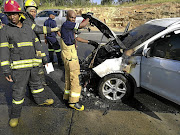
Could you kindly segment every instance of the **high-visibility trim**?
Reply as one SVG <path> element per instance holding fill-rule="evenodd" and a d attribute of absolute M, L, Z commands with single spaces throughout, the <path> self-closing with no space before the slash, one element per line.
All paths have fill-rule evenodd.
<path fill-rule="evenodd" d="M 10 64 L 10 62 L 8 61 L 3 61 L 2 63 L 1 61 L 1 66 L 11 65 Z"/>
<path fill-rule="evenodd" d="M 77 30 L 79 27 L 79 23 L 76 23 L 75 27 L 73 28 Z"/>
<path fill-rule="evenodd" d="M 22 43 L 17 43 L 18 48 L 19 47 L 26 46 L 33 46 L 33 43 L 31 42 L 20 42 Z"/>
<path fill-rule="evenodd" d="M 48 49 L 48 51 L 54 51 L 54 49 Z"/>
<path fill-rule="evenodd" d="M 19 69 L 23 68 L 36 67 L 40 65 L 39 63 L 35 63 L 31 64 L 27 64 L 19 65 L 11 66 L 11 69 Z"/>
<path fill-rule="evenodd" d="M 71 91 L 71 95 L 70 93 L 71 97 L 80 97 L 80 93 L 72 92 Z"/>
<path fill-rule="evenodd" d="M 13 64 L 14 65 L 25 64 L 28 63 L 26 64 L 31 63 L 42 63 L 42 59 L 27 59 L 25 60 L 13 61 L 12 65 Z"/>
<path fill-rule="evenodd" d="M 11 65 L 11 69 L 16 69 L 25 68 L 38 66 L 42 63 L 42 59 L 27 59 L 29 60 L 25 60 L 13 61 L 13 63 Z"/>
<path fill-rule="evenodd" d="M 70 90 L 66 90 L 65 89 L 64 94 L 69 94 L 70 92 Z"/>
<path fill-rule="evenodd" d="M 36 24 L 32 24 L 31 29 L 32 27 L 32 30 L 35 28 Z"/>
<path fill-rule="evenodd" d="M 19 101 L 15 101 L 13 98 L 12 103 L 17 104 L 22 104 L 24 101 L 24 97 L 23 99 Z"/>
<path fill-rule="evenodd" d="M 61 49 L 57 49 L 59 50 L 55 50 L 55 52 L 61 52 Z"/>
<path fill-rule="evenodd" d="M 41 57 L 43 57 L 47 55 L 45 53 L 41 53 Z"/>
<path fill-rule="evenodd" d="M 40 40 L 37 38 L 35 38 L 35 42 L 38 42 Z"/>
<path fill-rule="evenodd" d="M 9 48 L 14 48 L 14 45 L 13 44 L 9 44 Z"/>
<path fill-rule="evenodd" d="M 8 42 L 3 42 L 5 43 L 0 43 L 0 47 L 3 47 L 14 48 L 13 44 L 9 44 Z"/>
<path fill-rule="evenodd" d="M 34 90 L 31 92 L 34 94 L 39 93 L 43 91 L 44 89 L 45 88 L 40 88 L 42 89 Z"/>
<path fill-rule="evenodd" d="M 47 27 L 45 26 L 43 26 L 43 33 L 46 34 L 47 34 Z"/>
<path fill-rule="evenodd" d="M 9 43 L 7 42 L 3 42 L 5 43 L 0 43 L 0 47 L 9 47 Z"/>

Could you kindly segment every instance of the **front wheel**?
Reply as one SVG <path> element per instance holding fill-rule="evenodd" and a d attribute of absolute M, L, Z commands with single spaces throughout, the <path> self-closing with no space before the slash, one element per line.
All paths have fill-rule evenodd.
<path fill-rule="evenodd" d="M 100 81 L 99 86 L 98 88 L 100 97 L 106 100 L 111 101 L 124 101 L 130 98 L 133 94 L 129 83 L 127 79 L 121 74 L 111 74 L 106 76 Z"/>

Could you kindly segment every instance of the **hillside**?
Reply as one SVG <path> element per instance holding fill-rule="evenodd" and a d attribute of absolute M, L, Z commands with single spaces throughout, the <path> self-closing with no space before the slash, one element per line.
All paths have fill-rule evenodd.
<path fill-rule="evenodd" d="M 176 17 L 180 17 L 180 3 L 170 2 L 166 2 L 168 3 L 156 4 L 146 4 L 130 6 L 112 7 L 101 7 L 81 8 L 76 8 L 72 9 L 75 10 L 77 14 L 80 14 L 89 12 L 93 12 L 95 17 L 106 23 L 109 27 L 115 31 L 123 31 L 128 23 L 129 22 L 131 23 L 130 26 L 129 30 L 130 29 L 134 28 L 150 20 L 154 19 L 165 18 Z"/>

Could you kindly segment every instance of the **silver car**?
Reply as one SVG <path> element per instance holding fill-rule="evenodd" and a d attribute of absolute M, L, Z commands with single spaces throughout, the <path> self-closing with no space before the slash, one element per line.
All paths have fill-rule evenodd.
<path fill-rule="evenodd" d="M 41 25 L 39 26 L 43 26 L 46 19 L 47 20 L 49 16 L 48 13 L 48 11 L 52 11 L 56 13 L 58 15 L 56 15 L 54 20 L 56 21 L 58 27 L 62 27 L 61 26 L 66 20 L 66 14 L 67 10 L 55 9 L 49 9 L 41 11 L 40 11 L 37 15 L 35 19 L 36 24 Z M 76 17 L 76 22 L 79 23 L 81 23 L 83 21 L 83 17 L 79 16 Z"/>
<path fill-rule="evenodd" d="M 104 24 L 94 17 L 90 22 L 94 25 L 109 39 L 109 42 L 105 44 L 100 44 L 100 46 L 93 51 L 91 55 L 86 58 L 82 63 L 81 67 L 82 67 L 81 73 L 82 77 L 82 84 L 87 87 L 95 85 L 101 97 L 106 100 L 113 101 L 127 100 L 131 99 L 135 92 L 136 92 L 136 88 L 141 87 L 153 92 L 159 95 L 180 105 L 180 18 L 174 18 L 158 19 L 150 21 L 132 30 L 128 31 L 128 26 L 123 34 L 117 35 L 113 32 Z M 134 49 L 135 51 L 131 57 L 124 58 L 123 51 L 125 47 L 125 50 Z"/>

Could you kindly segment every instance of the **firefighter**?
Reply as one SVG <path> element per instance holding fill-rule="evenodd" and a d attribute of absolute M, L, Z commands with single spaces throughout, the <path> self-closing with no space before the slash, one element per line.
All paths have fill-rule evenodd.
<path fill-rule="evenodd" d="M 58 27 L 52 28 L 44 26 L 40 26 L 36 24 L 34 19 L 35 19 L 37 12 L 37 8 L 38 10 L 37 4 L 32 0 L 26 0 L 24 3 L 25 15 L 24 20 L 25 18 L 24 24 L 26 24 L 26 23 L 31 26 L 31 27 L 36 34 L 38 38 L 39 38 L 38 34 L 45 34 L 57 31 L 59 31 L 60 27 L 59 29 Z"/>
<path fill-rule="evenodd" d="M 39 65 L 43 62 L 44 64 L 47 63 L 47 58 L 45 54 L 42 50 L 42 46 L 39 41 L 34 32 L 29 25 L 23 23 L 21 16 L 22 11 L 19 5 L 16 1 L 10 0 L 5 2 L 4 7 L 4 11 L 10 21 L 8 25 L 6 25 L 1 29 L 0 38 L 0 51 L 1 67 L 7 81 L 13 82 L 12 91 L 12 106 L 9 123 L 11 127 L 15 127 L 18 125 L 22 107 L 24 101 L 27 83 L 29 84 L 32 94 L 37 104 L 42 105 L 50 105 L 54 103 L 54 99 L 49 99 L 45 93 L 45 89 L 43 87 L 38 74 L 39 70 Z"/>
<path fill-rule="evenodd" d="M 79 103 L 79 98 L 81 94 L 81 87 L 79 83 L 80 66 L 75 45 L 75 39 L 79 40 L 78 41 L 86 43 L 91 44 L 97 47 L 98 45 L 98 43 L 94 41 L 87 40 L 80 38 L 76 37 L 78 36 L 74 34 L 77 33 L 77 29 L 79 29 L 84 27 L 88 24 L 90 17 L 91 19 L 91 14 L 87 14 L 87 16 L 86 20 L 85 20 L 79 24 L 80 23 L 75 23 L 76 17 L 76 15 L 74 11 L 73 10 L 69 10 L 67 13 L 67 18 L 66 22 L 64 22 L 61 28 L 61 40 L 60 38 L 61 43 L 60 43 L 62 51 L 61 50 L 61 55 L 64 63 L 65 71 L 65 86 L 63 99 L 65 100 L 69 100 L 68 102 L 70 107 L 74 108 L 76 110 L 80 111 L 84 110 L 84 106 Z"/>
<path fill-rule="evenodd" d="M 36 34 L 36 35 L 39 39 L 39 40 L 41 43 L 40 39 L 39 34 L 45 34 L 57 31 L 60 29 L 58 27 L 50 28 L 52 27 L 41 26 L 37 25 L 35 21 L 34 20 L 36 16 L 38 7 L 37 8 L 37 4 L 32 0 L 26 0 L 24 3 L 24 8 L 26 13 L 25 14 L 24 20 L 24 24 L 28 24 L 33 30 Z M 41 67 L 39 73 L 41 77 L 41 80 L 44 86 L 46 86 L 47 85 L 44 74 L 44 68 L 42 65 L 42 69 Z"/>
<path fill-rule="evenodd" d="M 58 33 L 59 38 L 60 36 L 61 38 L 60 32 L 53 32 L 51 33 L 46 35 L 46 34 L 44 35 L 45 39 L 45 40 L 46 45 L 48 42 L 48 49 L 50 62 L 54 63 L 54 52 L 56 53 L 58 61 L 58 65 L 59 67 L 63 65 L 63 63 L 61 57 L 61 51 L 59 43 L 56 37 Z M 44 22 L 44 26 L 47 26 L 53 28 L 57 27 L 57 25 L 55 20 L 53 20 L 55 17 L 56 15 L 57 14 L 52 11 L 50 11 L 48 12 L 49 18 Z"/>

